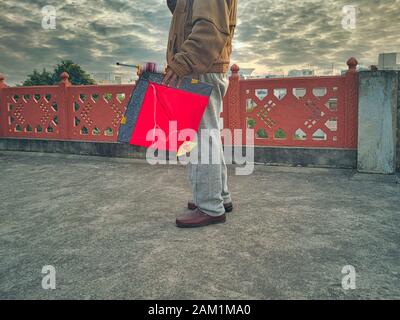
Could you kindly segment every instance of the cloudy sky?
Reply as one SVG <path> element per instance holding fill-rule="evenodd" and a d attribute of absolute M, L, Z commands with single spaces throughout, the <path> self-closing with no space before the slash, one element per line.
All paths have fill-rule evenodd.
<path fill-rule="evenodd" d="M 5 74 L 8 84 L 20 83 L 34 69 L 51 68 L 62 59 L 70 59 L 80 64 L 89 72 L 103 72 L 116 71 L 115 62 L 120 61 L 131 63 L 150 61 L 165 62 L 165 48 L 171 15 L 166 6 L 166 0 L 16 0 L 10 1 L 0 0 L 0 73 Z M 274 73 L 283 73 L 291 69 L 311 66 L 326 68 L 332 65 L 338 70 L 346 68 L 345 61 L 353 55 L 365 66 L 377 63 L 378 54 L 382 52 L 400 52 L 400 0 L 339 0 L 335 1 L 317 0 L 239 0 L 237 30 L 232 61 L 242 67 L 254 67 L 257 74 Z M 46 30 L 42 28 L 42 8 L 49 4 L 57 8 L 56 30 Z M 356 6 L 357 16 L 355 29 L 347 30 L 342 27 L 343 14 L 342 9 L 346 5 Z"/>

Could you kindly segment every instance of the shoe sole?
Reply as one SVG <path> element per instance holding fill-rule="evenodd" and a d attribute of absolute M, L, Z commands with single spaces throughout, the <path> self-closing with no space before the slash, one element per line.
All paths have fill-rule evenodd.
<path fill-rule="evenodd" d="M 206 223 L 198 224 L 186 224 L 176 223 L 176 226 L 179 228 L 196 228 L 203 227 L 207 226 L 221 223 L 225 223 L 226 222 L 226 218 L 222 220 L 214 220 Z"/>

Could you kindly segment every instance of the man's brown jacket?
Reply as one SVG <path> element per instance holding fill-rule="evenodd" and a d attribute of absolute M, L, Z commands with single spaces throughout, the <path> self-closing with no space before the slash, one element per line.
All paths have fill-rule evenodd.
<path fill-rule="evenodd" d="M 169 35 L 167 54 L 167 62 L 169 67 L 177 74 L 181 77 L 188 75 L 193 75 L 205 73 L 224 73 L 228 71 L 232 49 L 232 41 L 236 24 L 237 0 L 167 0 L 167 4 L 173 15 Z"/>

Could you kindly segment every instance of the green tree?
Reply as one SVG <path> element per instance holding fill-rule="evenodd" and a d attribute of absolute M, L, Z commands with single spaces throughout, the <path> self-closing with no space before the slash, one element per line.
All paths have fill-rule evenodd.
<path fill-rule="evenodd" d="M 63 60 L 58 64 L 57 64 L 54 70 L 52 77 L 54 83 L 58 83 L 60 80 L 60 76 L 63 72 L 67 72 L 69 74 L 69 78 L 70 82 L 74 85 L 92 85 L 96 83 L 79 65 L 70 60 Z"/>
<path fill-rule="evenodd" d="M 32 74 L 29 74 L 27 78 L 22 85 L 25 86 L 53 85 L 57 84 L 61 81 L 60 77 L 63 72 L 67 72 L 69 74 L 69 78 L 70 82 L 74 85 L 92 85 L 97 83 L 91 78 L 89 74 L 84 71 L 79 65 L 70 60 L 63 60 L 56 65 L 52 73 L 50 73 L 45 69 L 40 73 L 35 69 Z"/>
<path fill-rule="evenodd" d="M 27 79 L 23 82 L 22 86 L 33 86 L 48 85 L 52 85 L 54 84 L 52 76 L 53 75 L 44 69 L 40 74 L 36 69 L 34 69 L 32 74 L 29 74 Z"/>

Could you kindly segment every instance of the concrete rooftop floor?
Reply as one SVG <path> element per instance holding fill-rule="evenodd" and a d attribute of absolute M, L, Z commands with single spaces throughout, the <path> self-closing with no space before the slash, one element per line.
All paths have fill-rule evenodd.
<path fill-rule="evenodd" d="M 192 230 L 175 228 L 174 218 L 182 212 L 190 195 L 184 166 L 152 166 L 136 160 L 9 152 L 0 152 L 0 299 L 283 299 L 345 299 L 400 298 L 400 184 L 395 176 L 358 174 L 355 170 L 320 169 L 258 166 L 252 176 L 235 176 L 231 167 L 230 184 L 236 210 L 228 216 L 227 224 Z M 353 265 L 357 271 L 356 290 L 346 291 L 341 288 L 342 268 L 346 265 Z M 56 267 L 56 290 L 43 290 L 41 270 L 46 264 Z"/>

